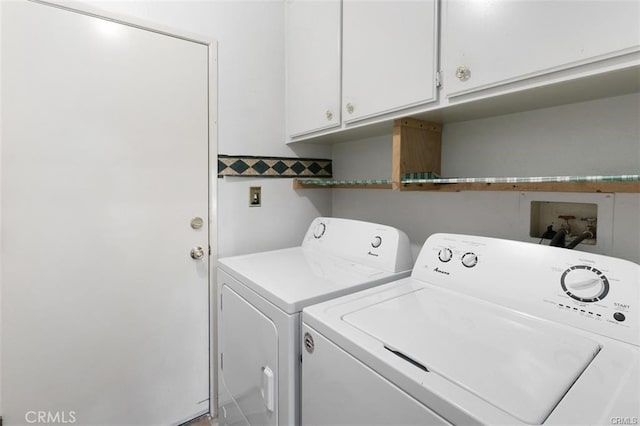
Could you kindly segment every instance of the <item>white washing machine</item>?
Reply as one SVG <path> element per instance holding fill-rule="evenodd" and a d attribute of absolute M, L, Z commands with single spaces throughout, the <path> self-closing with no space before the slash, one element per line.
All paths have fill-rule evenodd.
<path fill-rule="evenodd" d="M 299 425 L 301 343 L 300 339 L 301 311 L 306 306 L 408 276 L 413 264 L 409 240 L 403 232 L 387 226 L 358 221 L 333 218 L 317 218 L 312 222 L 300 247 L 219 259 L 218 279 L 219 425 Z"/>
<path fill-rule="evenodd" d="M 583 252 L 525 243 L 471 236 L 436 233 L 426 241 L 409 278 L 306 308 L 303 313 L 302 425 L 329 425 L 524 424 L 635 425 L 640 421 L 640 266 L 627 261 Z"/>

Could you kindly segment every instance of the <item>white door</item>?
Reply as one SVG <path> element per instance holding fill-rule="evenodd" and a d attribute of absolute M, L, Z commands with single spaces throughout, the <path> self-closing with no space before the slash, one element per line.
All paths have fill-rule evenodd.
<path fill-rule="evenodd" d="M 85 425 L 153 425 L 178 423 L 208 411 L 209 385 L 208 266 L 208 45 L 202 44 L 37 3 L 5 2 L 2 15 L 2 369 L 3 419 L 8 425 L 33 423 L 35 411 L 46 412 L 50 419 Z M 199 261 L 190 258 L 190 250 L 199 245 L 205 254 Z M 195 216 L 204 219 L 200 230 L 189 226 Z"/>

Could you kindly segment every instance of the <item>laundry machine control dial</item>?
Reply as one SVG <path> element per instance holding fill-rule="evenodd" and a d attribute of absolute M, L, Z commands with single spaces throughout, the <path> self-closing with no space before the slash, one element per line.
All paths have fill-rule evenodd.
<path fill-rule="evenodd" d="M 475 266 L 478 262 L 478 258 L 476 254 L 472 252 L 468 252 L 463 255 L 461 260 L 463 265 L 468 268 L 471 268 Z"/>
<path fill-rule="evenodd" d="M 444 248 L 439 251 L 438 256 L 439 260 L 443 262 L 448 262 L 452 259 L 453 255 L 452 251 L 448 248 Z"/>
<path fill-rule="evenodd" d="M 317 239 L 321 238 L 325 232 L 326 228 L 326 226 L 324 223 L 320 222 L 315 226 L 313 233 L 314 237 Z"/>
<path fill-rule="evenodd" d="M 596 302 L 605 298 L 609 291 L 609 283 L 606 277 L 602 272 L 595 268 L 587 265 L 576 265 L 565 270 L 561 277 L 561 285 L 564 292 L 573 299 L 583 302 Z"/>

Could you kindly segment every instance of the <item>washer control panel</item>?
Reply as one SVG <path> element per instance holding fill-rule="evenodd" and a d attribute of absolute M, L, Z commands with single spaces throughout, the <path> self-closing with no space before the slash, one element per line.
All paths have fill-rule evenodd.
<path fill-rule="evenodd" d="M 625 260 L 578 251 L 521 242 L 482 237 L 453 234 L 434 234 L 425 242 L 412 273 L 413 278 L 502 305 L 532 315 L 577 327 L 640 346 L 640 265 Z"/>

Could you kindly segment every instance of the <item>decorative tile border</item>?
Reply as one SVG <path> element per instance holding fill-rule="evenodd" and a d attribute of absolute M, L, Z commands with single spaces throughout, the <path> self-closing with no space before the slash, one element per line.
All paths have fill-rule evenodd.
<path fill-rule="evenodd" d="M 320 159 L 277 157 L 242 156 L 218 155 L 218 177 L 227 176 L 268 177 L 323 177 L 328 178 L 332 177 L 332 160 L 328 159 Z"/>

